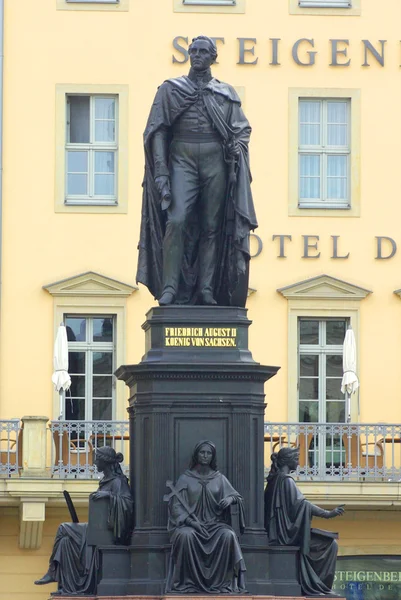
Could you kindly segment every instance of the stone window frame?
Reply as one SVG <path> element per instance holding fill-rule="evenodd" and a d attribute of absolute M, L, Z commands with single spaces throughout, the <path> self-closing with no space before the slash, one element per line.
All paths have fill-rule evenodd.
<path fill-rule="evenodd" d="M 288 422 L 298 422 L 298 326 L 299 318 L 325 319 L 330 318 L 344 318 L 349 320 L 350 325 L 354 331 L 357 349 L 357 356 L 360 357 L 360 321 L 361 301 L 373 292 L 369 290 L 325 274 L 295 283 L 277 290 L 288 301 L 288 324 L 287 359 L 288 379 L 287 402 L 288 409 L 287 418 Z M 358 422 L 358 403 L 353 401 L 351 409 L 351 422 Z M 360 361 L 358 360 L 356 369 L 360 370 Z"/>
<path fill-rule="evenodd" d="M 361 174 L 361 90 L 357 88 L 289 88 L 289 125 L 288 154 L 289 158 L 288 169 L 288 216 L 305 217 L 360 217 L 361 207 L 361 186 L 360 182 Z M 299 208 L 299 99 L 338 99 L 342 98 L 350 100 L 350 147 L 351 151 L 350 158 L 350 208 L 333 208 L 327 207 Z"/>
<path fill-rule="evenodd" d="M 139 287 L 123 283 L 100 274 L 90 271 L 42 286 L 53 298 L 53 339 L 54 341 L 60 323 L 64 322 L 65 315 L 94 316 L 107 314 L 115 318 L 115 363 L 118 367 L 126 362 L 127 300 Z M 117 380 L 115 392 L 115 408 L 112 420 L 126 420 L 126 387 L 124 382 Z M 59 414 L 59 394 L 54 390 L 53 395 L 53 414 L 56 419 Z"/>
<path fill-rule="evenodd" d="M 55 159 L 55 213 L 89 213 L 126 214 L 128 210 L 128 106 L 129 99 L 128 85 L 114 84 L 56 84 L 55 135 L 56 142 Z M 67 97 L 70 95 L 105 95 L 118 97 L 118 119 L 117 136 L 118 142 L 117 191 L 117 203 L 111 204 L 97 204 L 93 202 L 81 204 L 66 203 L 66 188 L 65 184 L 66 166 L 66 142 L 67 138 L 66 115 Z"/>

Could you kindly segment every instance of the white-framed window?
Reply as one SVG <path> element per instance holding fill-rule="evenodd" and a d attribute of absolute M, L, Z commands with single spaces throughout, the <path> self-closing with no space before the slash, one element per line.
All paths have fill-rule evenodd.
<path fill-rule="evenodd" d="M 65 198 L 66 204 L 102 204 L 113 205 L 117 204 L 117 177 L 118 143 L 117 135 L 118 127 L 118 95 L 84 95 L 72 94 L 66 96 L 66 157 Z"/>
<path fill-rule="evenodd" d="M 303 8 L 316 8 L 314 7 L 323 8 L 352 8 L 352 0 L 299 0 L 299 6 Z"/>
<path fill-rule="evenodd" d="M 299 422 L 327 423 L 336 423 L 345 422 L 345 398 L 341 391 L 341 384 L 343 373 L 342 359 L 343 351 L 343 344 L 349 320 L 345 318 L 332 318 L 324 319 L 304 317 L 298 319 L 298 416 Z"/>
<path fill-rule="evenodd" d="M 183 0 L 183 4 L 185 5 L 204 6 L 235 6 L 236 4 L 236 0 Z"/>
<path fill-rule="evenodd" d="M 65 393 L 65 420 L 112 420 L 115 410 L 115 396 L 116 382 L 114 374 L 115 369 L 116 339 L 115 319 L 113 315 L 86 315 L 68 314 L 63 317 L 67 331 L 69 358 L 69 373 L 71 377 L 71 389 Z"/>
<path fill-rule="evenodd" d="M 298 148 L 299 176 L 299 196 L 298 200 L 299 208 L 350 208 L 350 110 L 351 104 L 350 99 L 342 98 L 325 99 L 311 98 L 299 98 L 299 144 Z"/>

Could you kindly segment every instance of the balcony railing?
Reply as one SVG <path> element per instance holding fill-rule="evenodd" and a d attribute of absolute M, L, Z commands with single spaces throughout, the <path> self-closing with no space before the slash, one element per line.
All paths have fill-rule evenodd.
<path fill-rule="evenodd" d="M 10 420 L 0 420 L 0 477 L 9 477 L 13 475 L 18 475 L 21 464 L 21 452 L 22 448 L 20 419 L 12 419 Z"/>
<path fill-rule="evenodd" d="M 401 482 L 401 424 L 287 423 L 276 423 L 266 422 L 265 427 L 265 464 L 267 473 L 270 467 L 270 455 L 284 447 L 299 447 L 300 461 L 295 477 L 302 481 L 332 481 Z M 46 461 L 46 453 L 43 454 L 43 474 L 56 478 L 97 478 L 98 474 L 94 463 L 96 448 L 107 445 L 124 454 L 123 471 L 128 475 L 129 465 L 129 421 L 60 421 L 56 420 L 48 424 L 50 452 Z M 29 445 L 26 450 L 27 454 L 22 465 L 22 449 L 24 433 L 30 424 L 24 416 L 24 429 L 19 419 L 0 420 L 0 477 L 30 476 L 29 455 Z"/>
<path fill-rule="evenodd" d="M 265 442 L 267 471 L 270 467 L 270 455 L 284 447 L 299 447 L 299 465 L 295 475 L 299 480 L 312 481 L 344 480 L 379 481 L 401 481 L 401 424 L 395 424 L 293 423 L 274 423 L 266 422 L 265 427 Z"/>
<path fill-rule="evenodd" d="M 98 478 L 96 467 L 94 463 L 96 449 L 102 446 L 111 446 L 118 452 L 123 453 L 124 461 L 121 465 L 124 472 L 128 475 L 129 463 L 129 421 L 60 421 L 50 422 L 50 430 L 52 438 L 51 465 L 50 469 L 52 477 Z"/>

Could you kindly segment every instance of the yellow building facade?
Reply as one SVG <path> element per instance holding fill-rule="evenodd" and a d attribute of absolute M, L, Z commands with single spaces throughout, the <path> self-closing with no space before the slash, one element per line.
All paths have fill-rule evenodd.
<path fill-rule="evenodd" d="M 85 521 L 88 495 L 97 485 L 92 478 L 62 477 L 54 471 L 54 439 L 48 424 L 60 416 L 60 403 L 51 383 L 54 341 L 60 321 L 68 325 L 74 389 L 61 408 L 65 419 L 126 421 L 127 391 L 111 374 L 119 365 L 138 362 L 144 352 L 143 316 L 155 302 L 147 290 L 135 282 L 144 158 L 141 137 L 158 84 L 188 72 L 188 44 L 196 34 L 216 37 L 219 56 L 213 75 L 237 88 L 253 130 L 250 148 L 254 198 L 259 226 L 253 237 L 248 312 L 251 321 L 250 347 L 257 362 L 282 368 L 266 385 L 266 464 L 276 443 L 305 443 L 305 465 L 312 470 L 298 480 L 305 496 L 327 507 L 346 501 L 347 513 L 333 528 L 339 531 L 341 556 L 401 557 L 401 402 L 401 274 L 399 178 L 401 160 L 400 7 L 398 0 L 146 0 L 36 0 L 4 0 L 3 151 L 0 369 L 1 464 L 0 489 L 0 599 L 48 598 L 49 590 L 34 587 L 33 580 L 44 573 L 57 523 L 68 518 L 61 491 L 69 489 Z M 360 389 L 351 399 L 352 438 L 362 445 L 352 460 L 347 455 L 347 430 L 327 431 L 325 424 L 346 421 L 344 396 L 340 393 L 343 334 L 350 325 L 355 332 Z M 295 429 L 295 423 L 321 423 L 321 430 Z"/>

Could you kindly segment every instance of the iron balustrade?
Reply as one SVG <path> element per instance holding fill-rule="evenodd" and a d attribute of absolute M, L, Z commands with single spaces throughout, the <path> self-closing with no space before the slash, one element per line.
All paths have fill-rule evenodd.
<path fill-rule="evenodd" d="M 401 424 L 313 423 L 278 423 L 266 422 L 264 426 L 266 474 L 270 467 L 270 455 L 284 447 L 299 448 L 300 460 L 295 476 L 301 481 L 328 481 L 401 482 Z M 107 444 L 124 455 L 123 470 L 128 476 L 129 462 L 129 421 L 61 421 L 50 421 L 49 428 L 51 445 L 49 476 L 64 478 L 76 477 L 83 478 L 99 478 L 94 462 L 96 449 Z M 0 477 L 17 476 L 22 473 L 22 447 L 24 430 L 19 419 L 0 420 Z"/>
<path fill-rule="evenodd" d="M 51 464 L 50 468 L 52 477 L 65 478 L 69 477 L 86 478 L 98 478 L 98 473 L 95 464 L 95 457 L 96 449 L 103 446 L 110 446 L 123 454 L 124 460 L 121 466 L 124 473 L 128 476 L 129 464 L 129 421 L 62 421 L 58 420 L 50 422 L 50 430 L 52 439 Z"/>
<path fill-rule="evenodd" d="M 21 425 L 19 419 L 12 419 L 8 420 L 0 420 L 0 477 L 10 477 L 14 475 L 18 475 L 21 467 L 21 453 L 22 449 L 21 434 Z"/>
<path fill-rule="evenodd" d="M 264 428 L 266 473 L 270 467 L 270 455 L 284 447 L 299 448 L 299 465 L 295 474 L 299 480 L 308 481 L 348 480 L 375 481 L 401 481 L 401 424 L 311 423 L 279 423 L 265 422 Z"/>

